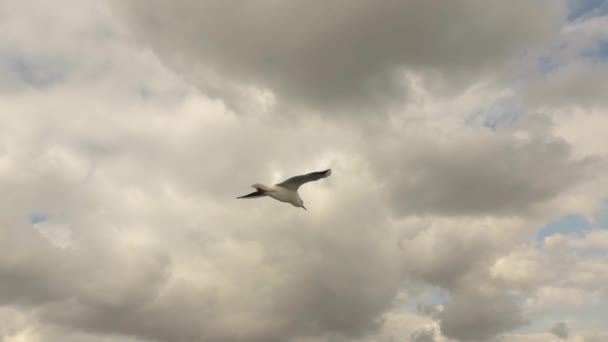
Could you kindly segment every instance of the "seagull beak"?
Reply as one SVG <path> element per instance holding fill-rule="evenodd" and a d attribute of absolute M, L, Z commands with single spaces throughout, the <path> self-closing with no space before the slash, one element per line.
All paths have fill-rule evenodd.
<path fill-rule="evenodd" d="M 302 204 L 302 208 L 307 211 L 306 207 L 303 205 Z"/>

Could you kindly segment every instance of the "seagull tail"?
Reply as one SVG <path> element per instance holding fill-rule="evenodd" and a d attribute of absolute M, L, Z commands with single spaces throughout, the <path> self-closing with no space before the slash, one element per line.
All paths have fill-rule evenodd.
<path fill-rule="evenodd" d="M 248 198 L 257 198 L 266 196 L 267 195 L 263 192 L 260 191 L 256 191 L 249 194 L 242 196 L 237 197 L 237 199 Z"/>
<path fill-rule="evenodd" d="M 261 192 L 265 192 L 264 193 L 268 192 L 272 192 L 272 190 L 268 187 L 262 184 L 257 183 L 253 185 L 252 186 L 252 187 Z"/>
<path fill-rule="evenodd" d="M 266 186 L 261 184 L 255 184 L 251 186 L 256 189 L 256 191 L 249 194 L 243 196 L 237 197 L 237 199 L 244 198 L 255 198 L 267 196 L 269 192 L 272 192 L 272 190 Z"/>

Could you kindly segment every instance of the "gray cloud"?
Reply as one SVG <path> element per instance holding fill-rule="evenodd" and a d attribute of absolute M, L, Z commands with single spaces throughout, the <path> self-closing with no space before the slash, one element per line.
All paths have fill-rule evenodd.
<path fill-rule="evenodd" d="M 490 338 L 526 323 L 518 302 L 531 298 L 528 292 L 512 298 L 510 278 L 492 278 L 490 266 L 529 239 L 534 229 L 562 211 L 530 217 L 530 208 L 567 194 L 562 206 L 571 209 L 571 203 L 596 203 L 584 190 L 574 194 L 568 192 L 582 180 L 589 163 L 572 158 L 569 144 L 554 138 L 550 120 L 521 121 L 491 133 L 472 128 L 466 118 L 490 102 L 474 80 L 499 74 L 512 55 L 553 35 L 561 18 L 563 4 L 550 1 L 505 3 L 474 0 L 438 6 L 421 1 L 374 3 L 324 3 L 322 12 L 309 3 L 259 1 L 254 8 L 222 2 L 114 2 L 111 9 L 127 16 L 117 17 L 96 0 L 62 0 L 47 4 L 9 0 L 0 5 L 0 38 L 0 50 L 23 55 L 43 72 L 62 74 L 43 88 L 27 80 L 0 56 L 0 73 L 10 71 L 0 87 L 0 189 L 4 200 L 0 212 L 0 338 L 33 341 L 205 341 L 216 342 L 259 341 L 320 342 L 419 340 L 441 340 L 440 333 L 461 340 Z M 271 200 L 237 201 L 233 198 L 255 182 L 267 183 L 323 167 L 332 167 L 334 176 L 300 189 L 310 211 L 297 211 Z M 409 101 L 403 110 L 384 117 L 328 119 L 329 114 L 299 117 L 296 124 L 272 108 L 273 96 L 252 88 L 270 88 L 285 110 L 300 105 L 327 108 L 388 105 L 393 100 Z M 586 274 L 602 274 L 601 260 L 593 259 L 568 285 L 581 291 L 599 282 Z M 441 308 L 422 306 L 416 312 L 415 303 L 433 301 L 431 288 L 439 288 L 448 298 Z M 247 115 L 214 96 L 247 96 Z M 153 52 L 126 39 L 120 17 Z M 487 93 L 513 91 L 509 85 L 492 85 Z M 409 125 L 403 132 L 387 129 L 402 119 Z M 412 72 L 405 86 L 396 69 Z M 70 68 L 45 69 L 56 59 Z M 42 222 L 31 224 L 31 214 L 43 215 Z M 548 254 L 548 264 L 561 259 Z"/>
<path fill-rule="evenodd" d="M 417 311 L 422 314 L 430 316 L 433 316 L 437 314 L 441 311 L 441 307 L 437 306 L 438 305 L 421 304 L 419 303 L 416 307 Z"/>
<path fill-rule="evenodd" d="M 563 322 L 559 322 L 551 328 L 551 333 L 558 337 L 563 339 L 567 339 L 569 336 L 569 328 L 567 324 Z"/>
<path fill-rule="evenodd" d="M 551 51 L 544 56 L 545 68 L 538 77 L 531 77 L 525 86 L 525 90 L 522 94 L 529 106 L 536 106 L 546 109 L 562 109 L 583 108 L 587 110 L 605 107 L 608 103 L 603 95 L 607 92 L 606 85 L 602 80 L 608 75 L 606 64 L 602 62 L 605 58 L 602 46 L 608 38 L 608 21 L 604 15 L 591 16 L 583 20 L 579 19 L 564 26 L 553 44 Z"/>
<path fill-rule="evenodd" d="M 410 336 L 410 340 L 413 342 L 434 342 L 436 341 L 435 337 L 435 333 L 434 329 L 422 329 L 416 331 Z"/>
<path fill-rule="evenodd" d="M 487 260 L 496 252 L 491 249 L 491 240 L 487 237 L 466 236 L 449 230 L 454 227 L 438 227 L 422 232 L 414 238 L 402 243 L 405 260 L 404 264 L 408 274 L 412 275 L 415 279 L 419 279 L 432 284 L 451 289 L 456 287 L 463 277 L 479 268 L 481 260 Z M 433 249 L 437 245 L 442 247 Z"/>
<path fill-rule="evenodd" d="M 584 179 L 587 161 L 572 160 L 569 145 L 564 141 L 551 138 L 534 137 L 528 140 L 521 140 L 509 135 L 480 133 L 443 143 L 431 141 L 427 139 L 399 138 L 390 143 L 392 149 L 385 149 L 383 154 L 374 156 L 379 161 L 373 165 L 377 176 L 386 183 L 391 205 L 398 215 L 423 214 L 456 215 L 509 215 L 531 211 L 535 206 L 553 198 Z"/>
<path fill-rule="evenodd" d="M 151 170 L 164 170 L 164 161 L 172 152 L 159 145 L 155 159 L 138 152 L 142 143 L 157 144 L 138 131 L 137 122 L 123 133 L 140 142 L 106 155 L 82 184 L 89 164 L 77 162 L 88 149 L 81 148 L 53 152 L 48 141 L 20 146 L 34 151 L 35 158 L 19 163 L 29 171 L 18 173 L 13 168 L 0 183 L 0 188 L 15 195 L 10 206 L 5 206 L 1 233 L 12 238 L 3 240 L 5 256 L 0 264 L 0 275 L 8 280 L 0 285 L 2 303 L 37 307 L 38 319 L 49 324 L 98 335 L 117 334 L 164 341 L 202 339 L 209 341 L 282 341 L 302 336 L 362 336 L 380 327 L 382 315 L 390 305 L 399 285 L 399 269 L 395 263 L 396 247 L 384 221 L 379 201 L 368 202 L 370 194 L 353 186 L 358 179 L 369 179 L 366 174 L 311 185 L 302 191 L 316 217 L 294 217 L 291 211 L 279 211 L 276 217 L 259 216 L 262 211 L 275 212 L 282 205 L 272 201 L 236 202 L 230 190 L 209 188 L 192 202 L 186 193 L 200 194 L 192 184 L 216 179 L 213 174 L 167 182 L 174 189 L 166 193 L 161 185 L 169 174 L 163 171 L 140 174 L 137 170 L 144 165 Z M 54 247 L 26 221 L 33 209 L 48 213 L 49 220 L 63 220 L 72 232 L 70 247 L 65 250 Z M 336 174 L 358 174 L 339 161 L 333 166 Z M 68 141 L 78 142 L 79 129 L 60 130 Z M 324 207 L 312 195 L 331 186 Z M 12 148 L 5 157 L 18 160 L 24 151 Z M 254 173 L 236 187 L 242 190 L 258 177 Z M 248 214 L 241 216 L 230 215 L 235 205 Z M 331 207 L 339 209 L 340 215 L 328 215 Z M 12 184 L 21 179 L 20 191 L 16 192 Z M 207 154 L 208 161 L 217 157 Z M 385 236 L 375 236 L 384 230 Z"/>
<path fill-rule="evenodd" d="M 451 301 L 446 304 L 445 309 L 441 314 L 441 333 L 448 337 L 463 341 L 483 341 L 505 332 L 521 326 L 527 323 L 516 303 L 515 298 L 503 293 L 473 293 L 468 290 L 461 292 L 452 292 L 453 297 Z"/>
<path fill-rule="evenodd" d="M 186 75 L 195 75 L 198 69 L 204 71 L 193 79 L 207 91 L 229 93 L 243 85 L 268 88 L 280 96 L 280 100 L 329 107 L 346 105 L 352 109 L 359 105 L 381 104 L 390 99 L 403 98 L 404 88 L 395 71 L 399 68 L 416 68 L 420 70 L 437 71 L 451 78 L 471 79 L 474 75 L 497 69 L 509 59 L 551 36 L 564 18 L 565 4 L 548 1 L 505 3 L 473 0 L 439 5 L 421 1 L 388 1 L 382 2 L 352 1 L 346 4 L 340 1 L 325 1 L 322 5 L 308 2 L 280 2 L 263 0 L 244 6 L 214 0 L 198 2 L 184 1 L 173 2 L 132 0 L 115 2 L 116 11 L 124 18 L 139 40 L 153 47 L 158 54 Z M 540 18 L 532 13 L 545 13 Z"/>
<path fill-rule="evenodd" d="M 522 309 L 517 303 L 517 297 L 508 294 L 507 288 L 501 281 L 494 278 L 489 274 L 489 266 L 514 243 L 513 238 L 521 223 L 516 220 L 508 219 L 481 221 L 462 218 L 459 223 L 449 219 L 443 220 L 426 219 L 434 223 L 414 236 L 404 240 L 400 244 L 403 250 L 404 264 L 408 276 L 442 288 L 449 292 L 449 299 L 442 304 L 442 310 L 431 310 L 422 306 L 417 310 L 434 314 L 433 318 L 438 320 L 442 335 L 461 341 L 469 341 L 474 340 L 483 341 L 521 326 L 527 322 Z"/>
<path fill-rule="evenodd" d="M 531 104 L 541 107 L 550 108 L 558 108 L 563 107 L 567 108 L 578 107 L 582 107 L 588 109 L 594 109 L 605 107 L 608 103 L 603 95 L 608 91 L 606 85 L 603 81 L 608 75 L 608 69 L 605 64 L 601 63 L 577 61 L 570 64 L 566 64 L 547 76 L 530 83 L 526 97 Z"/>

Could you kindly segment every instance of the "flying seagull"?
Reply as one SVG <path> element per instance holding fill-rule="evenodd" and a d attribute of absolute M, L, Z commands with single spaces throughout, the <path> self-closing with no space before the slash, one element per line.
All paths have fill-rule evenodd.
<path fill-rule="evenodd" d="M 304 184 L 312 181 L 316 181 L 320 179 L 325 178 L 331 175 L 331 168 L 324 171 L 314 172 L 303 175 L 295 176 L 273 186 L 269 187 L 257 183 L 251 186 L 256 189 L 256 191 L 246 195 L 238 197 L 236 198 L 256 198 L 269 196 L 279 201 L 289 203 L 296 207 L 300 207 L 306 210 L 303 201 L 297 192 L 299 187 Z"/>

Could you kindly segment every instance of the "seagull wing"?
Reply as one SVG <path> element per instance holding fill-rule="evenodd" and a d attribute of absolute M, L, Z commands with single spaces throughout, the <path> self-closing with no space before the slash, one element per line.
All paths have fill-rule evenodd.
<path fill-rule="evenodd" d="M 304 175 L 295 176 L 288 179 L 276 185 L 286 188 L 290 190 L 297 191 L 300 186 L 308 182 L 315 181 L 320 179 L 325 178 L 331 175 L 331 169 L 326 169 L 328 170 L 322 171 L 309 173 Z"/>

